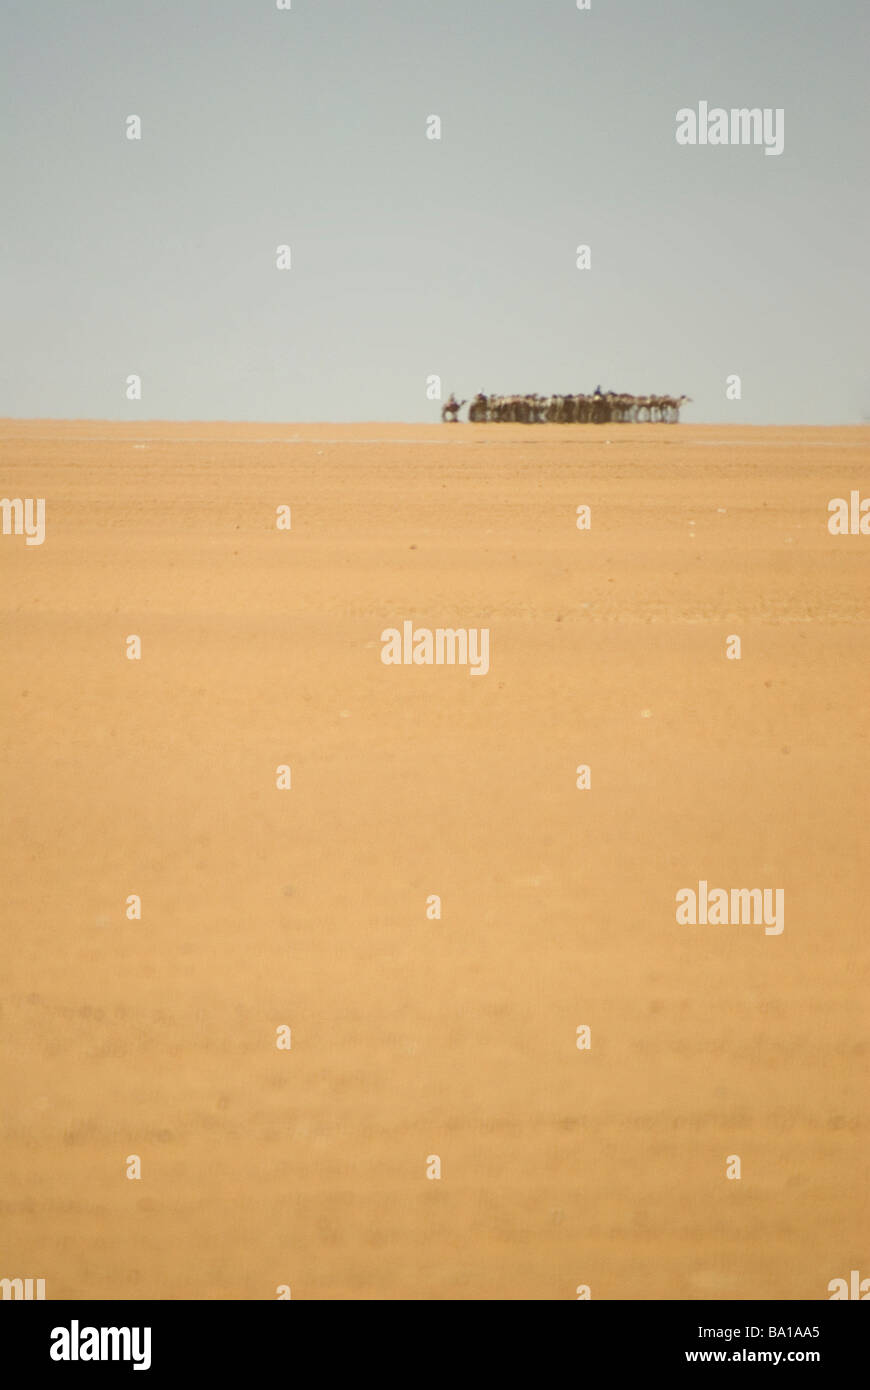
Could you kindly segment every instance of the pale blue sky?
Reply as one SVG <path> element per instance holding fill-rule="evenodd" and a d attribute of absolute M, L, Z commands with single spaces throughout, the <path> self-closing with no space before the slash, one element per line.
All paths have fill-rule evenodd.
<path fill-rule="evenodd" d="M 864 0 L 596 1 L 583 13 L 573 0 L 369 0 L 296 0 L 288 13 L 266 0 L 4 0 L 0 22 L 0 153 L 4 194 L 0 415 L 124 419 L 429 420 L 439 411 L 424 395 L 427 374 L 439 373 L 446 393 L 620 389 L 692 395 L 687 420 L 854 423 L 870 413 L 868 222 L 870 6 Z M 681 148 L 675 141 L 675 111 L 699 102 L 785 109 L 785 149 L 777 159 L 757 147 Z M 134 371 L 143 377 L 143 401 L 125 400 L 124 379 Z M 725 401 L 727 374 L 742 375 L 743 401 Z M 143 119 L 142 142 L 124 138 L 130 112 Z M 575 246 L 592 247 L 592 270 L 575 269 Z M 292 246 L 293 269 L 274 268 L 279 243 Z M 424 137 L 431 112 L 444 123 L 440 143 Z"/>

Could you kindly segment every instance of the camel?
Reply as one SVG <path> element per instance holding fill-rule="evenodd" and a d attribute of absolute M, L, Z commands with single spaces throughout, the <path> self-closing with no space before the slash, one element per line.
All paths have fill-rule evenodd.
<path fill-rule="evenodd" d="M 456 423 L 458 420 L 458 413 L 461 408 L 467 401 L 457 401 L 452 392 L 450 396 L 444 404 L 441 414 L 442 422 L 451 422 Z"/>

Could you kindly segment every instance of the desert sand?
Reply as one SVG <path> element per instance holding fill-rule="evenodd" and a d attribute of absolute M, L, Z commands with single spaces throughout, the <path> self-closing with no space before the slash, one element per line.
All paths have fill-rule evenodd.
<path fill-rule="evenodd" d="M 870 1273 L 867 1210 L 867 778 L 870 537 L 828 534 L 828 499 L 870 493 L 870 429 L 649 426 L 347 425 L 0 421 L 0 494 L 46 500 L 45 543 L 0 535 L 4 791 L 0 1276 L 45 1278 L 47 1298 L 274 1299 L 285 1284 L 295 1299 L 574 1299 L 585 1284 L 594 1299 L 827 1299 L 830 1279 Z M 490 670 L 382 664 L 380 633 L 404 622 L 491 630 Z M 675 893 L 699 883 L 784 889 L 784 926 L 676 924 Z M 277 507 L 291 506 L 291 530 L 276 528 Z M 278 766 L 292 768 L 291 790 L 276 788 Z M 591 528 L 576 529 L 577 506 L 591 507 Z M 441 896 L 441 920 L 426 917 L 429 895 Z M 576 788 L 578 764 L 590 766 L 591 788 Z M 131 634 L 141 637 L 141 660 L 125 655 Z M 741 659 L 725 658 L 731 635 L 741 637 Z"/>

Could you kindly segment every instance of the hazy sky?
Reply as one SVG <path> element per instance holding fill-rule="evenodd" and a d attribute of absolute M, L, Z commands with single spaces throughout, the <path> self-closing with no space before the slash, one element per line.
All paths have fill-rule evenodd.
<path fill-rule="evenodd" d="M 569 0 L 294 0 L 288 12 L 265 0 L 1 0 L 0 162 L 3 174 L 1 416 L 301 420 L 436 420 L 440 407 L 426 398 L 426 377 L 438 373 L 446 393 L 613 389 L 690 394 L 689 421 L 856 422 L 870 413 L 868 220 L 869 0 L 594 0 L 588 12 Z M 784 152 L 772 158 L 759 146 L 681 147 L 675 141 L 676 111 L 705 99 L 711 106 L 784 108 Z M 744 399 L 725 401 L 725 377 L 740 374 Z M 142 401 L 126 400 L 125 380 L 141 374 Z M 142 141 L 125 138 L 129 114 L 142 117 Z M 275 268 L 277 245 L 292 247 L 292 269 Z M 591 246 L 591 270 L 576 269 L 575 248 Z M 425 138 L 431 113 L 443 122 L 440 142 Z"/>

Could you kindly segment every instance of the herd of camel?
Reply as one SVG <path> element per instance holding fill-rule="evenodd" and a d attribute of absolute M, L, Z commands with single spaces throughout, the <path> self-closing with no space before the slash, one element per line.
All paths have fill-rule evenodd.
<path fill-rule="evenodd" d="M 551 395 L 528 394 L 504 396 L 479 393 L 469 402 L 457 400 L 452 394 L 442 409 L 442 421 L 458 422 L 460 409 L 467 403 L 469 422 L 575 423 L 678 422 L 680 409 L 691 398 L 658 395 L 636 396 L 621 392 L 603 391 L 599 386 L 593 394 Z"/>

